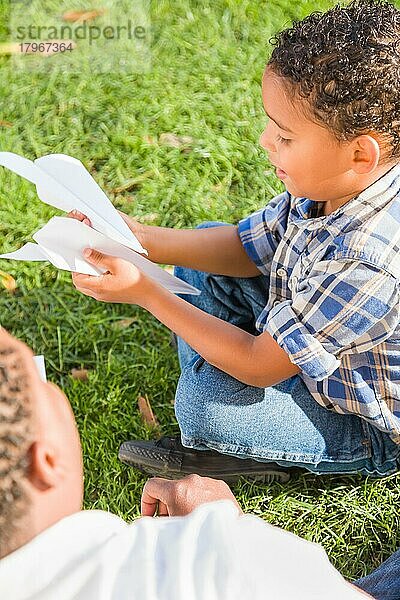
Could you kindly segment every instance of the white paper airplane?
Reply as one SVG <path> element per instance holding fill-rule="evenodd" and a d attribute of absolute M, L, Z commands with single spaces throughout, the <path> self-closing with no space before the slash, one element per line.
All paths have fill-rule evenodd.
<path fill-rule="evenodd" d="M 46 368 L 44 355 L 35 355 L 37 356 L 33 356 L 33 359 L 39 374 L 40 379 L 44 382 L 47 382 Z"/>
<path fill-rule="evenodd" d="M 141 255 L 147 253 L 113 205 L 79 160 L 69 156 L 60 154 L 47 155 L 32 161 L 11 152 L 0 152 L 0 165 L 6 167 L 35 184 L 39 198 L 46 203 L 66 212 L 76 209 L 86 215 L 92 223 L 92 229 L 75 219 L 55 217 L 32 236 L 37 243 L 27 243 L 17 251 L 1 255 L 0 258 L 20 260 L 41 261 L 48 261 L 58 268 L 86 274 L 98 275 L 102 272 L 86 261 L 81 252 L 86 247 L 91 247 L 111 255 L 127 259 L 169 290 L 175 293 L 200 294 L 199 290 L 170 274 Z"/>
<path fill-rule="evenodd" d="M 32 161 L 14 153 L 6 152 L 0 152 L 0 165 L 4 166 L 30 181 L 36 185 L 38 197 L 44 202 L 66 212 L 76 209 L 86 215 L 91 221 L 93 228 L 140 253 L 147 253 L 113 205 L 80 161 L 72 157 L 61 154 L 50 154 Z"/>

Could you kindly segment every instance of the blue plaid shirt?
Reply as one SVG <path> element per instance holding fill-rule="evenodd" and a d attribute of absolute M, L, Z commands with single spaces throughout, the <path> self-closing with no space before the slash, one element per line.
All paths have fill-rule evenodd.
<path fill-rule="evenodd" d="M 239 233 L 243 246 L 251 259 L 269 280 L 269 296 L 256 324 L 258 330 L 268 332 L 301 370 L 301 376 L 315 400 L 326 408 L 342 413 L 356 414 L 390 435 L 395 442 L 400 442 L 400 165 L 398 164 L 361 193 L 327 216 L 316 216 L 321 204 L 304 197 L 295 197 L 286 191 L 271 200 L 267 206 L 239 222 Z"/>

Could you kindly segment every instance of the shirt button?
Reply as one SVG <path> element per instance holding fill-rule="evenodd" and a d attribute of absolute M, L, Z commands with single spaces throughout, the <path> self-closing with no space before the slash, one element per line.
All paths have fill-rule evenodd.
<path fill-rule="evenodd" d="M 282 268 L 279 268 L 276 273 L 279 277 L 283 277 L 286 276 L 286 270 Z"/>

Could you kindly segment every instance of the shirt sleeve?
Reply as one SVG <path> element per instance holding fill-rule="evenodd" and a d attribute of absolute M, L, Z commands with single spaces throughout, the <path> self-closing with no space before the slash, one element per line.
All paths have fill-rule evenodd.
<path fill-rule="evenodd" d="M 332 374 L 340 365 L 341 354 L 362 353 L 382 342 L 392 334 L 399 321 L 399 296 L 398 283 L 392 275 L 361 260 L 335 259 L 316 263 L 311 272 L 298 286 L 291 300 L 286 300 L 274 306 L 269 313 L 264 328 L 287 353 L 291 361 L 299 367 L 307 376 L 316 380 L 323 380 Z"/>
<path fill-rule="evenodd" d="M 187 516 L 171 518 L 146 518 L 137 520 L 123 537 L 119 536 L 114 542 L 105 558 L 108 565 L 124 557 L 126 561 L 118 576 L 118 587 L 112 587 L 117 600 L 128 598 L 175 600 L 245 600 L 286 599 L 307 600 L 321 598 L 325 600 L 344 600 L 360 598 L 361 593 L 350 587 L 330 562 L 322 547 L 275 527 L 252 515 L 240 515 L 231 501 L 219 501 L 200 506 Z M 123 541 L 132 548 L 130 553 Z M 290 577 L 286 576 L 290 563 Z"/>
<path fill-rule="evenodd" d="M 267 206 L 253 213 L 249 216 L 241 220 L 238 225 L 238 233 L 243 246 L 249 257 L 263 274 L 268 275 L 270 271 L 270 262 L 282 237 L 286 227 L 290 205 L 290 193 L 284 192 L 271 200 Z"/>

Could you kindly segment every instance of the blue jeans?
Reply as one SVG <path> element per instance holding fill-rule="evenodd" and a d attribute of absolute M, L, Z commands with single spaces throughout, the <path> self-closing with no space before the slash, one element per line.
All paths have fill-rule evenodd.
<path fill-rule="evenodd" d="M 273 461 L 285 466 L 300 466 L 316 473 L 361 473 L 383 477 L 396 471 L 400 448 L 385 434 L 355 415 L 343 415 L 327 409 L 315 402 L 299 374 L 271 387 L 259 388 L 245 384 L 208 363 L 179 337 L 178 348 L 181 372 L 176 394 L 175 408 L 183 445 L 198 449 L 213 449 L 225 454 L 267 462 Z M 215 275 L 177 266 L 175 272 L 176 276 L 200 289 L 200 296 L 183 295 L 184 299 L 206 312 L 256 335 L 255 321 L 268 300 L 268 278 L 263 275 L 252 278 L 237 278 Z M 217 226 L 222 223 L 206 223 L 199 227 Z"/>
<path fill-rule="evenodd" d="M 355 585 L 364 590 L 377 600 L 400 600 L 400 550 L 398 550 L 378 568 L 369 575 L 355 582 Z"/>

